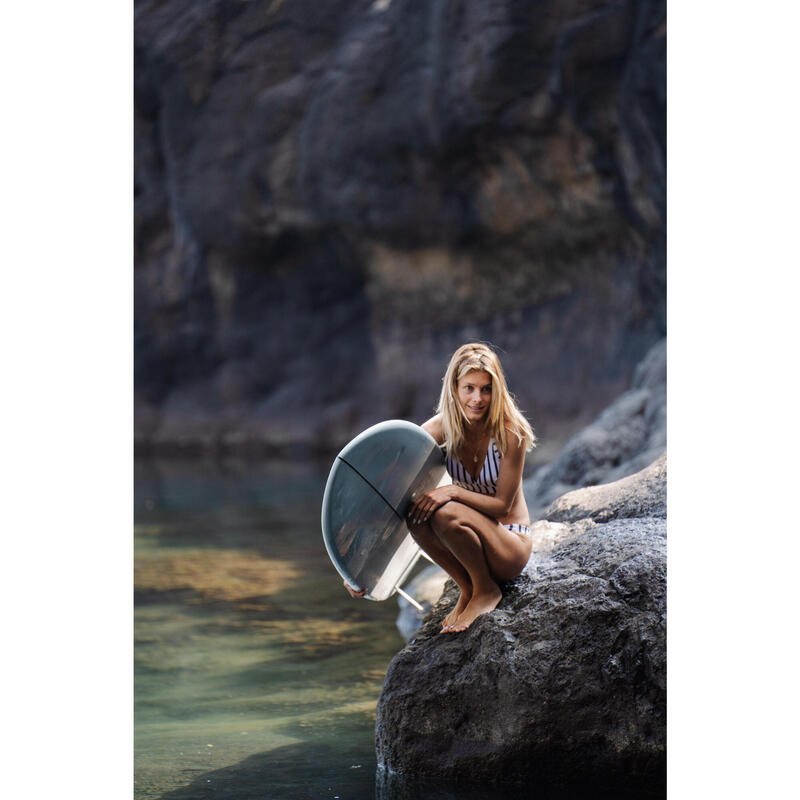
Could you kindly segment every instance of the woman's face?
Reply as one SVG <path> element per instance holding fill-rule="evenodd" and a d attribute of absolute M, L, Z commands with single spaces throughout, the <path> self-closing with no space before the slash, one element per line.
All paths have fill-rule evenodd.
<path fill-rule="evenodd" d="M 487 372 L 475 370 L 463 376 L 457 383 L 457 399 L 470 422 L 476 422 L 484 419 L 488 412 L 490 406 L 492 393 L 492 384 L 491 377 Z"/>

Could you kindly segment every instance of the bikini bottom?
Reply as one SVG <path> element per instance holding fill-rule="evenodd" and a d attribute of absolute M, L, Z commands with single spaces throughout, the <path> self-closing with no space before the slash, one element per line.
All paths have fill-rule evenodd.
<path fill-rule="evenodd" d="M 505 528 L 512 532 L 519 533 L 529 536 L 531 535 L 531 530 L 529 526 L 521 524 L 514 523 L 510 524 L 505 524 L 499 523 Z"/>

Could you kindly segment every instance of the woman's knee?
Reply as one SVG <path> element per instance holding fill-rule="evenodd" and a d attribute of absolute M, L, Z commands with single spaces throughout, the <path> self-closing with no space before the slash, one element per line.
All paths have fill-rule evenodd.
<path fill-rule="evenodd" d="M 414 522 L 408 519 L 406 522 L 408 529 L 412 536 L 418 543 L 428 540 L 435 535 L 431 528 L 430 524 L 426 522 Z"/>
<path fill-rule="evenodd" d="M 438 532 L 457 528 L 462 525 L 463 515 L 461 512 L 467 507 L 462 504 L 454 501 L 450 501 L 439 507 L 433 514 L 430 521 L 433 528 Z"/>

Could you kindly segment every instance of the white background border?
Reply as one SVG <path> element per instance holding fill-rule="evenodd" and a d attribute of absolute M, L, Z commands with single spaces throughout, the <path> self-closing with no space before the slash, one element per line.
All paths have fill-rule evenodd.
<path fill-rule="evenodd" d="M 0 48 L 4 117 L 2 147 L 2 311 L 3 533 L 3 652 L 4 786 L 8 796 L 108 798 L 133 795 L 132 634 L 132 171 L 132 7 L 104 2 L 20 4 L 4 11 Z M 798 211 L 797 13 L 791 3 L 672 3 L 669 8 L 668 148 L 669 170 L 668 308 L 669 430 L 669 797 L 779 797 L 794 787 L 798 685 L 797 519 Z"/>

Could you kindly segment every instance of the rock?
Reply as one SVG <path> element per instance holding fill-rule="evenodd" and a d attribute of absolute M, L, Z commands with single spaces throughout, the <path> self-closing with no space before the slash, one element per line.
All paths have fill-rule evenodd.
<path fill-rule="evenodd" d="M 604 522 L 614 519 L 649 516 L 666 516 L 666 452 L 651 465 L 640 472 L 612 483 L 589 487 L 569 492 L 557 500 L 544 512 L 546 520 L 567 522 L 588 519 L 598 522 Z"/>
<path fill-rule="evenodd" d="M 656 459 L 666 448 L 666 339 L 654 345 L 636 368 L 630 389 L 604 410 L 594 422 L 569 439 L 560 453 L 552 462 L 538 468 L 534 474 L 524 482 L 523 489 L 533 518 L 538 518 L 552 501 L 575 488 L 612 482 L 624 476 L 638 472 Z"/>
<path fill-rule="evenodd" d="M 553 506 L 554 520 L 543 520 L 534 525 L 535 549 L 522 575 L 504 588 L 504 599 L 495 611 L 478 618 L 464 635 L 439 635 L 440 622 L 457 598 L 452 581 L 414 639 L 391 661 L 377 707 L 376 746 L 384 797 L 404 797 L 420 780 L 534 786 L 538 797 L 563 797 L 572 792 L 613 793 L 621 797 L 663 797 L 665 790 L 666 688 L 666 574 L 665 463 L 662 459 L 637 475 L 606 486 L 576 491 Z"/>
<path fill-rule="evenodd" d="M 502 349 L 511 385 L 523 408 L 536 411 L 543 448 L 563 442 L 624 390 L 641 355 L 665 333 L 665 2 L 593 4 L 572 0 L 381 4 L 352 0 L 251 3 L 234 0 L 140 0 L 134 7 L 135 107 L 134 411 L 137 453 L 254 453 L 301 448 L 334 450 L 372 422 L 394 417 L 424 421 L 435 403 L 448 356 L 465 339 L 488 339 Z"/>

